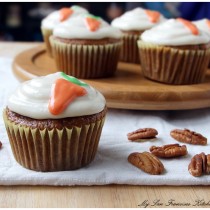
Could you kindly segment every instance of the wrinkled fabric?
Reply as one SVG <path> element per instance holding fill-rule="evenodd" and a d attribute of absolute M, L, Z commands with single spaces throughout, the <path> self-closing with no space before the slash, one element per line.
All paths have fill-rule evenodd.
<path fill-rule="evenodd" d="M 187 128 L 198 132 L 210 139 L 210 109 L 204 109 L 185 111 L 138 111 L 114 109 L 109 109 L 102 134 L 97 154 L 95 160 L 88 166 L 78 170 L 73 171 L 55 172 L 51 172 L 45 173 L 32 171 L 24 168 L 17 163 L 14 159 L 4 125 L 2 117 L 2 111 L 5 106 L 9 94 L 19 83 L 14 76 L 11 69 L 12 59 L 0 58 L 0 123 L 0 140 L 3 144 L 3 148 L 0 151 L 0 185 L 95 185 L 118 184 L 145 185 L 210 185 L 210 176 L 206 175 L 196 178 L 190 175 L 188 171 L 188 165 L 192 157 L 196 154 L 201 152 L 210 153 L 210 149 L 209 142 L 207 146 L 187 145 L 189 153 L 188 156 L 171 159 L 161 159 L 165 167 L 165 172 L 161 175 L 149 175 L 128 163 L 127 158 L 130 153 L 148 151 L 150 146 L 154 145 L 159 146 L 165 144 L 178 143 L 170 137 L 170 130 L 177 128 Z M 152 127 L 157 129 L 159 133 L 156 139 L 146 141 L 139 143 L 129 142 L 127 139 L 127 133 L 144 127 Z"/>

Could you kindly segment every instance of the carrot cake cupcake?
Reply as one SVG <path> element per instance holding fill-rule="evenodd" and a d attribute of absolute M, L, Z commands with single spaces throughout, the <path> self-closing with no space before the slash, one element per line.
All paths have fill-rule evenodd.
<path fill-rule="evenodd" d="M 87 84 L 73 77 L 67 75 L 61 72 L 58 72 L 53 74 L 38 78 L 22 83 L 10 97 L 8 101 L 8 105 L 3 114 L 5 124 L 14 157 L 23 167 L 37 171 L 57 171 L 78 169 L 85 166 L 91 162 L 95 157 L 105 117 L 106 113 L 106 103 L 102 94 Z"/>
<path fill-rule="evenodd" d="M 153 27 L 165 21 L 166 20 L 163 15 L 156 11 L 141 9 L 143 8 L 136 8 L 133 10 L 129 11 L 125 13 L 121 16 L 117 18 L 112 21 L 111 25 L 121 30 L 123 34 L 123 45 L 120 58 L 120 61 L 132 63 L 139 63 L 139 54 L 137 44 L 137 40 L 139 39 L 139 35 L 144 32 L 144 31 Z"/>
<path fill-rule="evenodd" d="M 73 5 L 75 6 L 73 6 L 69 8 L 63 8 L 57 11 L 52 12 L 52 13 L 42 20 L 41 25 L 41 29 L 48 54 L 51 56 L 52 56 L 51 46 L 50 45 L 49 38 L 52 34 L 54 27 L 55 27 L 62 22 L 67 20 L 70 18 L 72 18 L 82 14 L 88 14 L 88 11 L 85 9 L 79 6 Z"/>
<path fill-rule="evenodd" d="M 144 32 L 141 36 L 138 42 L 139 50 L 141 59 L 142 71 L 145 77 L 157 81 L 165 83 L 181 85 L 184 84 L 191 84 L 200 83 L 204 80 L 209 60 L 210 52 L 210 37 L 204 32 L 196 27 L 192 22 L 185 20 L 181 18 L 171 19 L 163 23 L 162 24 Z"/>
<path fill-rule="evenodd" d="M 87 15 L 82 15 L 60 24 L 54 29 L 53 34 L 50 38 L 57 69 L 75 77 L 88 79 L 89 78 L 99 78 L 112 76 L 115 72 L 117 67 L 121 45 L 121 40 L 122 34 L 118 29 L 111 26 L 101 18 L 89 14 Z"/>

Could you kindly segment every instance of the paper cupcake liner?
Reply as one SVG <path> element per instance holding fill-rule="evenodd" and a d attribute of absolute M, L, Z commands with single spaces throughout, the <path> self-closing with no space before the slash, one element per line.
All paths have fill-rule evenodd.
<path fill-rule="evenodd" d="M 95 157 L 102 129 L 104 123 L 105 117 L 93 123 L 81 126 L 82 127 L 76 127 L 69 128 L 65 127 L 61 130 L 57 129 L 48 130 L 33 129 L 29 127 L 19 125 L 12 122 L 7 118 L 5 110 L 3 114 L 5 124 L 13 154 L 17 162 L 26 168 L 37 171 L 41 171 L 45 172 L 50 171 L 57 171 L 72 170 L 80 168 L 89 164 Z"/>
<path fill-rule="evenodd" d="M 49 56 L 52 57 L 53 57 L 52 50 L 50 42 L 50 37 L 52 34 L 53 33 L 52 30 L 41 28 L 43 38 L 46 45 L 46 49 Z"/>
<path fill-rule="evenodd" d="M 120 55 L 120 61 L 124 62 L 131 63 L 139 64 L 140 62 L 139 56 L 139 52 L 137 44 L 137 42 L 139 39 L 139 35 L 125 34 L 124 32 L 123 40 L 123 44 Z"/>
<path fill-rule="evenodd" d="M 154 44 L 146 43 L 142 41 L 138 41 L 138 46 L 140 51 L 141 65 L 144 76 L 150 79 L 161 82 L 166 83 L 179 85 L 200 83 L 204 80 L 208 65 L 210 53 L 210 49 L 204 50 L 186 50 L 178 49 L 171 47 L 159 46 Z"/>
<path fill-rule="evenodd" d="M 79 78 L 87 79 L 92 78 L 99 78 L 112 76 L 116 72 L 119 56 L 121 46 L 121 42 L 116 43 L 112 44 L 100 45 L 80 45 L 64 43 L 60 41 L 55 39 L 51 36 L 50 38 L 54 56 L 58 70 L 64 72 L 69 75 Z"/>

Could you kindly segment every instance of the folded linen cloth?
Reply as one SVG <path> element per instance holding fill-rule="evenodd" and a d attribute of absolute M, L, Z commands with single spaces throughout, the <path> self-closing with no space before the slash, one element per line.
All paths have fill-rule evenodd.
<path fill-rule="evenodd" d="M 210 143 L 206 146 L 191 145 L 187 144 L 189 154 L 186 156 L 167 160 L 161 159 L 165 167 L 165 173 L 161 175 L 149 175 L 128 163 L 127 158 L 130 153 L 137 152 L 149 151 L 150 146 L 154 145 L 159 146 L 165 144 L 178 143 L 170 137 L 170 130 L 177 128 L 187 128 L 203 134 L 206 138 L 210 138 L 209 126 L 210 128 L 210 109 L 203 109 L 187 111 L 135 111 L 129 110 L 109 109 L 98 150 L 95 160 L 88 166 L 78 170 L 73 171 L 55 172 L 51 172 L 45 173 L 28 170 L 19 165 L 14 159 L 4 125 L 2 117 L 2 110 L 6 107 L 8 95 L 16 88 L 19 83 L 14 76 L 12 72 L 12 59 L 0 57 L 0 136 L 0 140 L 3 144 L 0 154 L 0 185 L 95 185 L 118 184 L 145 185 L 210 185 L 210 176 L 206 175 L 196 178 L 190 175 L 188 171 L 188 165 L 192 157 L 196 154 L 201 152 L 210 153 Z M 127 133 L 143 127 L 152 127 L 157 129 L 159 133 L 156 139 L 140 143 L 129 142 L 127 139 Z"/>

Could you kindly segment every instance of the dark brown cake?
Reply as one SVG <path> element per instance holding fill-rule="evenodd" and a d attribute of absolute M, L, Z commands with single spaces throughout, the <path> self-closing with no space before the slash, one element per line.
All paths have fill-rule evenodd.
<path fill-rule="evenodd" d="M 34 119 L 20 115 L 12 111 L 8 108 L 6 108 L 6 115 L 8 119 L 10 121 L 20 125 L 29 127 L 33 129 L 37 128 L 41 130 L 45 129 L 45 128 L 49 130 L 54 129 L 63 129 L 63 127 L 70 128 L 71 128 L 75 126 L 81 127 L 85 124 L 95 123 L 93 122 L 100 120 L 105 116 L 106 112 L 107 109 L 105 108 L 102 112 L 92 115 L 83 116 L 79 117 L 75 117 L 59 119 L 52 119 L 40 120 Z"/>
<path fill-rule="evenodd" d="M 71 44 L 87 45 L 103 45 L 113 43 L 119 43 L 120 40 L 119 39 L 107 38 L 96 40 L 84 39 L 86 40 L 82 39 L 67 39 L 56 37 L 53 38 L 57 40 L 58 40 L 64 43 Z"/>

